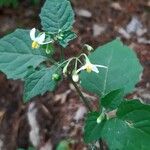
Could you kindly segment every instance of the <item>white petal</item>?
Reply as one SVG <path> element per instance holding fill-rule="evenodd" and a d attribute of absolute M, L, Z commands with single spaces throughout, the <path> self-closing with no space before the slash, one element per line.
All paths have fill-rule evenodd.
<path fill-rule="evenodd" d="M 43 42 L 43 44 L 45 44 L 53 43 L 53 40 L 49 40 L 51 41 Z"/>
<path fill-rule="evenodd" d="M 97 73 L 99 73 L 99 72 L 98 68 L 94 65 L 92 65 L 92 70 Z"/>
<path fill-rule="evenodd" d="M 43 33 L 43 34 L 37 37 L 36 40 L 39 44 L 43 44 L 43 43 L 45 39 L 45 33 Z"/>
<path fill-rule="evenodd" d="M 80 72 L 81 70 L 85 70 L 86 69 L 86 65 L 83 66 L 76 71 L 76 73 Z"/>
<path fill-rule="evenodd" d="M 30 36 L 31 40 L 35 41 L 36 38 L 35 37 L 36 29 L 34 28 L 30 30 Z"/>
<path fill-rule="evenodd" d="M 107 68 L 109 68 L 107 66 L 99 65 L 97 65 L 95 64 L 96 67 Z"/>

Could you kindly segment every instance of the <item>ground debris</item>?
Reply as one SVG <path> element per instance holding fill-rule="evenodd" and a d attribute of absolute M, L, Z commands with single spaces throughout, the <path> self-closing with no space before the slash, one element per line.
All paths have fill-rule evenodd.
<path fill-rule="evenodd" d="M 77 15 L 83 17 L 87 18 L 91 18 L 92 17 L 92 13 L 89 11 L 85 9 L 76 9 L 76 11 L 75 11 Z"/>
<path fill-rule="evenodd" d="M 111 6 L 113 9 L 121 11 L 123 9 L 120 4 L 119 2 L 115 2 L 111 3 Z"/>
<path fill-rule="evenodd" d="M 107 27 L 105 26 L 107 25 L 103 26 L 105 25 L 93 24 L 93 36 L 96 37 L 104 33 L 105 32 Z"/>
<path fill-rule="evenodd" d="M 75 118 L 73 119 L 77 122 L 82 119 L 83 119 L 84 116 L 87 112 L 87 108 L 86 110 L 85 106 L 80 106 L 76 112 L 73 118 Z"/>
<path fill-rule="evenodd" d="M 137 30 L 141 30 L 142 26 L 143 27 L 141 22 L 139 20 L 137 16 L 133 16 L 131 20 L 126 27 L 126 31 L 130 34 L 132 33 L 136 33 L 139 31 Z"/>

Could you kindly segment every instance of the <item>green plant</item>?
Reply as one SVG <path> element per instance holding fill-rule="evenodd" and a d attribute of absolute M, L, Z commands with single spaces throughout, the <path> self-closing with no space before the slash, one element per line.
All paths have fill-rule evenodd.
<path fill-rule="evenodd" d="M 0 7 L 7 7 L 11 6 L 15 8 L 16 7 L 19 5 L 19 0 L 0 0 Z M 31 2 L 31 3 L 35 4 L 39 3 L 39 0 L 30 0 Z"/>
<path fill-rule="evenodd" d="M 110 150 L 149 150 L 150 146 L 149 139 L 150 141 L 150 106 L 143 103 L 138 100 L 128 100 L 124 98 L 126 94 L 130 93 L 134 88 L 135 84 L 139 81 L 139 77 L 142 71 L 142 68 L 133 50 L 122 44 L 120 40 L 117 39 L 105 45 L 101 46 L 94 50 L 92 47 L 86 44 L 84 47 L 86 53 L 81 52 L 76 56 L 66 59 L 64 53 L 64 49 L 69 43 L 69 42 L 77 37 L 73 30 L 74 14 L 70 2 L 67 0 L 46 0 L 46 1 L 41 11 L 40 16 L 42 27 L 42 31 L 37 30 L 34 28 L 31 30 L 18 29 L 12 33 L 0 39 L 0 70 L 6 74 L 8 79 L 20 79 L 25 82 L 24 93 L 24 99 L 26 103 L 34 96 L 43 94 L 47 91 L 54 91 L 56 86 L 65 78 L 69 80 L 74 86 L 83 102 L 89 111 L 88 115 L 86 117 L 84 131 L 84 142 L 94 145 L 96 141 L 99 141 L 101 150 L 103 149 L 103 141 L 105 141 Z M 90 92 L 96 94 L 99 98 L 99 106 L 97 110 L 93 110 L 89 100 L 83 96 L 80 86 Z M 53 57 L 56 51 L 55 43 L 59 44 L 61 48 L 59 51 L 61 55 L 58 61 Z"/>
<path fill-rule="evenodd" d="M 4 7 L 2 6 L 6 7 L 11 6 L 16 7 L 18 4 L 19 3 L 18 0 L 0 0 L 0 7 Z"/>

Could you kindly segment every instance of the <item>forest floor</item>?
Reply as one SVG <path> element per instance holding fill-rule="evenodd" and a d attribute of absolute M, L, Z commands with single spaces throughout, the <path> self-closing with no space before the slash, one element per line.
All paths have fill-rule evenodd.
<path fill-rule="evenodd" d="M 150 103 L 150 18 L 150 2 L 147 0 L 144 1 L 140 0 L 121 1 L 97 0 L 79 0 L 81 1 L 72 0 L 72 4 L 76 14 L 76 21 L 74 25 L 74 31 L 78 34 L 78 38 L 72 42 L 65 52 L 66 56 L 71 56 L 77 54 L 85 43 L 89 44 L 95 48 L 118 37 L 126 44 L 130 47 L 134 49 L 144 69 L 140 81 L 136 86 L 135 90 L 127 97 L 142 99 L 145 103 Z M 54 147 L 59 142 L 64 139 L 71 139 L 72 143 L 71 146 L 71 150 L 86 150 L 87 148 L 84 143 L 82 138 L 83 134 L 82 132 L 84 116 L 87 111 L 83 104 L 81 102 L 74 88 L 65 80 L 54 93 L 47 93 L 42 96 L 38 96 L 32 99 L 37 109 L 37 118 L 40 129 L 40 135 L 44 141 L 41 144 L 49 143 Z M 17 146 L 26 148 L 30 144 L 29 137 L 29 133 L 30 127 L 27 118 L 27 114 L 30 103 L 24 104 L 22 99 L 23 91 L 23 83 L 20 81 L 7 80 L 6 76 L 1 73 L 0 76 L 0 143 L 3 142 L 6 150 L 15 150 Z M 40 12 L 40 5 L 36 6 L 31 6 L 25 1 L 15 9 L 11 8 L 0 8 L 0 35 L 1 37 L 17 28 L 34 28 L 32 27 L 40 28 L 40 21 L 37 14 Z M 86 93 L 84 94 L 95 103 L 96 98 Z"/>

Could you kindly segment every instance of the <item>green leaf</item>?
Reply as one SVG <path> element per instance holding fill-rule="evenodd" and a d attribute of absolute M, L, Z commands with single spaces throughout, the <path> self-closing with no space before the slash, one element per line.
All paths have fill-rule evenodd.
<path fill-rule="evenodd" d="M 150 105 L 146 105 L 137 100 L 133 100 L 129 101 L 123 101 L 119 107 L 117 113 L 117 118 L 109 120 L 106 122 L 101 133 L 102 136 L 106 141 L 110 150 L 114 150 L 118 149 L 119 150 L 149 150 L 150 146 L 150 141 L 149 143 L 150 137 Z"/>
<path fill-rule="evenodd" d="M 41 19 L 41 23 L 43 27 L 43 30 L 47 31 L 52 34 L 59 33 L 61 31 L 63 32 L 72 29 L 72 26 L 74 22 L 74 14 L 71 6 L 70 1 L 66 0 L 46 0 L 46 1 L 41 11 L 40 17 Z"/>
<path fill-rule="evenodd" d="M 40 51 L 40 49 L 33 50 L 31 47 L 31 42 L 29 34 L 29 30 L 25 30 L 19 29 L 14 32 L 8 35 L 1 39 L 0 40 L 0 70 L 6 74 L 8 78 L 19 79 L 23 79 L 26 74 L 27 69 L 29 66 L 33 66 L 35 68 L 42 62 L 46 60 L 47 58 L 45 54 Z"/>
<path fill-rule="evenodd" d="M 118 118 L 126 121 L 132 125 L 133 125 L 133 127 L 137 128 L 143 132 L 150 135 L 150 105 L 147 105 L 142 103 L 138 100 L 133 100 L 129 101 L 126 101 L 122 102 L 118 109 L 117 114 L 117 116 Z"/>
<path fill-rule="evenodd" d="M 56 72 L 56 66 L 52 66 L 51 68 L 43 68 L 39 70 L 36 70 L 26 77 L 25 82 L 24 96 L 25 102 L 26 102 L 31 98 L 37 95 L 41 94 L 41 95 L 45 93 L 47 91 L 53 91 L 55 89 L 57 81 L 53 80 L 52 79 L 53 74 Z"/>
<path fill-rule="evenodd" d="M 101 123 L 97 123 L 97 119 L 100 115 L 100 113 L 96 112 L 92 112 L 88 114 L 85 122 L 84 133 L 84 141 L 87 143 L 98 140 L 101 136 L 101 132 L 105 122 L 105 120 L 101 120 L 103 121 Z"/>
<path fill-rule="evenodd" d="M 142 68 L 133 50 L 132 50 L 126 46 L 125 46 L 117 39 L 103 46 L 96 49 L 89 57 L 90 61 L 94 64 L 104 65 L 108 67 L 108 69 L 103 68 L 99 68 L 99 72 L 98 74 L 94 72 L 90 73 L 87 73 L 83 71 L 81 74 L 81 84 L 84 88 L 90 92 L 95 93 L 99 95 L 104 95 L 114 90 L 124 88 L 124 94 L 128 93 L 129 92 L 134 89 L 135 84 L 139 81 L 139 77 L 142 71 Z"/>
<path fill-rule="evenodd" d="M 122 120 L 115 118 L 116 119 L 112 119 L 106 122 L 101 133 L 102 137 L 106 142 L 109 148 L 109 150 L 149 150 L 150 146 L 150 141 L 149 143 L 150 138 L 150 134 L 148 133 L 146 133 L 130 125 L 126 122 Z"/>
<path fill-rule="evenodd" d="M 109 93 L 101 98 L 101 102 L 100 102 L 102 106 L 103 106 L 108 109 L 112 110 L 117 108 L 123 100 L 124 90 L 122 89 L 119 89 L 115 90 Z"/>
<path fill-rule="evenodd" d="M 77 36 L 74 32 L 70 31 L 67 31 L 63 33 L 63 36 L 61 40 L 59 40 L 59 44 L 64 47 L 64 48 L 68 46 L 69 42 L 70 41 L 76 38 Z"/>
<path fill-rule="evenodd" d="M 70 150 L 70 145 L 69 147 L 70 143 L 70 142 L 66 140 L 62 140 L 58 145 L 56 149 L 57 150 Z"/>

